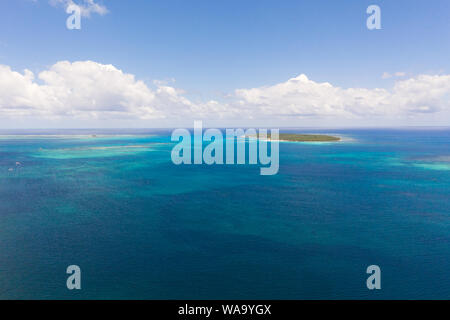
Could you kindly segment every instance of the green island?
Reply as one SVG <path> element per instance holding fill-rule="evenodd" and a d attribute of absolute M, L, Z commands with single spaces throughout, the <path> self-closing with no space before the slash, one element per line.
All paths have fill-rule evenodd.
<path fill-rule="evenodd" d="M 325 142 L 340 141 L 341 139 L 340 137 L 330 136 L 331 135 L 313 134 L 306 134 L 284 133 L 280 133 L 279 136 L 278 140 L 281 141 L 303 142 Z M 269 133 L 266 138 L 271 139 L 271 135 Z"/>

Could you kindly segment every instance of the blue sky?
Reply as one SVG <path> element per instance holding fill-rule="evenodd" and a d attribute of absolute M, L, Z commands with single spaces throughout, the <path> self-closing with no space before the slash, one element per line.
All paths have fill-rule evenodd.
<path fill-rule="evenodd" d="M 110 64 L 144 82 L 152 90 L 156 90 L 153 80 L 159 80 L 171 87 L 181 88 L 183 97 L 194 103 L 205 103 L 212 100 L 222 103 L 238 89 L 248 89 L 279 84 L 303 74 L 316 83 L 328 82 L 340 88 L 392 89 L 399 77 L 382 77 L 383 73 L 401 73 L 404 80 L 422 75 L 447 75 L 450 70 L 450 4 L 448 0 L 420 1 L 388 1 L 374 0 L 318 1 L 226 0 L 203 1 L 197 0 L 132 1 L 112 0 L 96 1 L 109 9 L 106 15 L 92 13 L 90 17 L 82 17 L 82 30 L 68 30 L 65 25 L 67 17 L 63 4 L 51 5 L 48 0 L 7 0 L 0 3 L 0 64 L 22 73 L 27 68 L 36 76 L 60 61 L 92 61 L 106 65 Z M 372 3 L 381 7 L 382 30 L 368 30 L 366 26 L 366 9 Z M 446 92 L 439 99 L 448 97 Z M 432 118 L 426 124 L 433 124 Z M 82 0 L 73 2 L 84 4 Z M 75 120 L 67 123 L 77 124 Z M 37 78 L 36 83 L 43 84 Z"/>

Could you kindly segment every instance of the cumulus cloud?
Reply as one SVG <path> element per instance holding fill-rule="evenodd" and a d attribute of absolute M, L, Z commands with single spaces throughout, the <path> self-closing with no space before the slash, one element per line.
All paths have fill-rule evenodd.
<path fill-rule="evenodd" d="M 92 13 L 96 13 L 100 15 L 104 15 L 108 13 L 108 9 L 102 4 L 100 4 L 92 0 L 75 1 L 71 0 L 50 0 L 49 3 L 54 6 L 63 6 L 66 10 L 69 6 L 74 4 L 79 6 L 81 11 L 81 15 L 85 17 L 89 17 Z"/>
<path fill-rule="evenodd" d="M 102 121 L 111 119 L 150 120 L 159 121 L 163 119 L 169 124 L 196 119 L 215 120 L 246 121 L 250 124 L 263 118 L 278 126 L 286 119 L 291 119 L 290 125 L 298 124 L 297 120 L 306 119 L 330 119 L 337 125 L 341 120 L 372 119 L 409 119 L 414 116 L 419 119 L 428 115 L 436 115 L 441 119 L 448 119 L 450 112 L 450 75 L 420 75 L 409 79 L 396 81 L 392 88 L 342 88 L 326 82 L 318 82 L 311 80 L 303 74 L 274 85 L 245 89 L 237 89 L 226 98 L 207 101 L 192 101 L 187 93 L 164 81 L 155 81 L 149 85 L 112 65 L 108 65 L 90 61 L 61 61 L 36 75 L 29 70 L 18 72 L 5 65 L 0 65 L 0 116 L 4 119 L 19 120 L 24 117 L 32 117 L 36 119 L 95 119 Z"/>
<path fill-rule="evenodd" d="M 186 111 L 192 107 L 192 103 L 183 97 L 177 89 L 167 86 L 159 86 L 153 91 L 143 82 L 135 79 L 134 75 L 124 73 L 112 65 L 106 65 L 90 61 L 84 61 L 74 62 L 62 61 L 57 63 L 50 68 L 38 74 L 37 79 L 31 71 L 27 70 L 22 73 L 15 72 L 8 66 L 0 65 L 0 114 L 12 116 L 29 115 L 49 117 L 58 117 L 65 116 L 85 118 L 107 118 L 116 116 L 145 119 L 162 118 L 170 115 L 176 110 Z"/>
<path fill-rule="evenodd" d="M 358 118 L 376 116 L 400 116 L 415 113 L 427 113 L 449 110 L 450 75 L 422 75 L 406 80 L 398 81 L 391 90 L 377 88 L 373 89 L 359 88 L 342 88 L 334 86 L 327 82 L 319 83 L 309 79 L 303 74 L 285 82 L 270 86 L 258 88 L 236 90 L 236 96 L 240 99 L 239 104 L 248 108 L 257 109 L 261 112 L 268 115 L 309 117 L 307 116 L 325 116 L 351 118 Z"/>

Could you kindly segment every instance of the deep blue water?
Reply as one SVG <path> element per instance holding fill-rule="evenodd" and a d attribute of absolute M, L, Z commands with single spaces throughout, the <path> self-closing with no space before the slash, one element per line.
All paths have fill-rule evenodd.
<path fill-rule="evenodd" d="M 414 299 L 450 299 L 450 129 L 386 130 L 299 130 L 299 132 L 324 132 L 345 136 L 344 142 L 319 144 L 303 143 L 280 143 L 280 172 L 273 176 L 261 176 L 257 165 L 174 166 L 170 158 L 171 145 L 168 131 L 31 131 L 1 132 L 0 141 L 0 298 L 63 299 L 72 298 L 181 299 L 357 299 L 375 298 Z M 82 291 L 69 291 L 66 287 L 66 267 L 72 264 L 80 265 L 82 272 Z M 380 265 L 382 290 L 366 289 L 366 267 L 373 264 Z M 55 133 L 62 136 L 29 136 Z"/>

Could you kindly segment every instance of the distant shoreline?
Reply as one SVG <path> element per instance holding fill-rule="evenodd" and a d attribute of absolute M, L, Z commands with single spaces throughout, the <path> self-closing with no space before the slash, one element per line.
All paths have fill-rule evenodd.
<path fill-rule="evenodd" d="M 284 133 L 280 133 L 278 139 L 275 141 L 288 142 L 334 142 L 341 141 L 341 137 L 331 136 L 332 135 L 316 134 L 302 134 Z M 271 136 L 269 133 L 267 136 L 267 140 L 271 140 Z"/>

